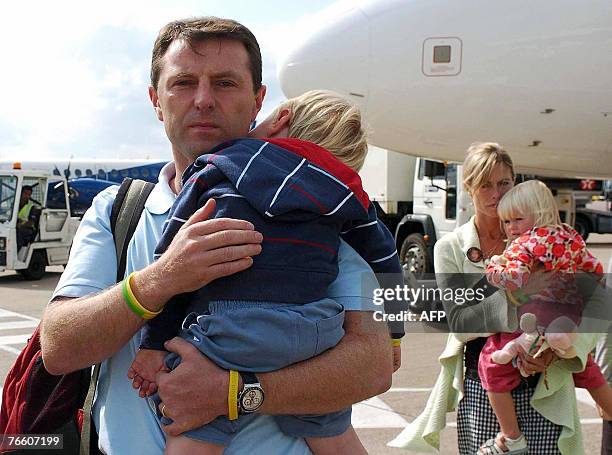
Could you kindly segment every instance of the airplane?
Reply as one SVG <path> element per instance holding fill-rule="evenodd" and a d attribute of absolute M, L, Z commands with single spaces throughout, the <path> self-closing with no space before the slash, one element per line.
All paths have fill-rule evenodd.
<path fill-rule="evenodd" d="M 612 177 L 612 5 L 609 0 L 497 0 L 378 0 L 336 4 L 335 14 L 320 21 L 321 25 L 289 52 L 279 65 L 279 79 L 285 96 L 292 97 L 311 89 L 328 89 L 344 94 L 359 105 L 371 130 L 370 142 L 379 147 L 421 157 L 461 162 L 469 145 L 478 141 L 498 141 L 510 152 L 518 172 L 543 176 L 604 179 Z"/>
<path fill-rule="evenodd" d="M 43 170 L 51 172 L 55 175 L 62 175 L 68 179 L 85 179 L 102 180 L 115 183 L 121 183 L 125 177 L 140 179 L 156 183 L 161 169 L 167 162 L 162 159 L 132 159 L 116 160 L 106 159 L 94 159 L 64 160 L 60 159 L 30 160 L 25 161 L 0 159 L 0 170 L 5 169 Z"/>

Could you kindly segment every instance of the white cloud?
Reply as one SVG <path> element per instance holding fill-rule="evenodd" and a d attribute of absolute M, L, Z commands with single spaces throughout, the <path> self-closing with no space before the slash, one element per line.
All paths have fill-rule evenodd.
<path fill-rule="evenodd" d="M 259 39 L 264 59 L 264 81 L 269 87 L 269 93 L 260 117 L 268 113 L 284 98 L 276 78 L 276 62 L 282 54 L 321 22 L 322 14 L 310 14 L 277 24 L 263 7 L 255 10 L 258 16 L 254 19 L 236 13 L 254 7 L 250 4 L 217 0 L 182 0 L 178 3 L 159 0 L 111 0 L 104 2 L 58 0 L 51 2 L 11 2 L 4 4 L 0 25 L 0 41 L 3 45 L 0 85 L 4 89 L 0 109 L 0 158 L 28 155 L 34 157 L 116 157 L 128 154 L 134 157 L 167 155 L 168 145 L 161 126 L 152 113 L 147 96 L 150 51 L 158 29 L 173 18 L 210 14 L 236 18 L 248 25 Z"/>

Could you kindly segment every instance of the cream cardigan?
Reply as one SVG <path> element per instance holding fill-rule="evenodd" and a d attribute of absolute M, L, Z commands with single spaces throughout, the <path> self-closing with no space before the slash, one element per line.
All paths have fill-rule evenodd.
<path fill-rule="evenodd" d="M 503 293 L 498 291 L 476 305 L 463 307 L 452 302 L 444 302 L 450 326 L 461 332 L 467 327 L 483 326 L 482 333 L 449 334 L 446 346 L 439 358 L 441 370 L 423 412 L 387 445 L 422 452 L 437 452 L 440 445 L 440 432 L 446 425 L 446 413 L 454 411 L 463 395 L 464 355 L 465 341 L 500 331 L 513 332 L 518 328 L 516 309 L 507 303 Z M 600 333 L 581 333 L 576 343 L 577 357 L 573 359 L 556 361 L 547 369 L 548 390 L 540 379 L 531 400 L 532 407 L 549 420 L 563 427 L 558 445 L 562 455 L 579 455 L 583 453 L 580 421 L 577 408 L 572 372 L 583 371 L 588 354 L 595 345 Z M 439 286 L 444 289 L 446 282 L 439 274 L 467 273 L 465 286 L 472 286 L 484 273 L 484 263 L 473 263 L 466 258 L 468 248 L 480 246 L 473 218 L 436 242 L 434 252 L 435 268 Z M 567 412 L 558 412 L 564 408 Z"/>

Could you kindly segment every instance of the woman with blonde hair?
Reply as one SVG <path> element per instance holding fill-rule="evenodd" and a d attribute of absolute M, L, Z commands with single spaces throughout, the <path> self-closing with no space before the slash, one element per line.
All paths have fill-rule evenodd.
<path fill-rule="evenodd" d="M 513 333 L 518 327 L 516 306 L 509 302 L 505 292 L 488 285 L 485 274 L 485 264 L 492 256 L 504 253 L 505 237 L 498 213 L 498 207 L 503 196 L 514 187 L 515 176 L 513 163 L 509 155 L 498 143 L 475 143 L 469 148 L 463 166 L 463 186 L 471 197 L 475 214 L 468 222 L 438 240 L 433 251 L 437 284 L 441 289 L 450 332 L 446 347 L 440 357 L 441 371 L 424 410 L 390 445 L 417 451 L 431 451 L 439 446 L 439 433 L 445 426 L 447 413 L 457 410 L 458 452 L 462 455 L 474 455 L 493 440 L 499 431 L 499 425 L 478 374 L 480 353 L 489 335 L 502 332 Z M 529 453 L 574 455 L 582 453 L 578 416 L 576 411 L 574 387 L 570 372 L 584 370 L 587 354 L 595 343 L 596 337 L 580 336 L 576 343 L 577 356 L 573 359 L 554 361 L 553 353 L 548 351 L 538 358 L 520 353 L 523 369 L 532 376 L 521 379 L 520 383 L 512 392 L 518 418 L 528 441 Z M 479 289 L 482 299 L 463 304 L 453 301 L 451 290 L 468 289 Z M 544 392 L 541 375 L 546 369 L 551 387 Z M 545 272 L 537 271 L 532 274 L 533 286 L 542 280 Z"/>

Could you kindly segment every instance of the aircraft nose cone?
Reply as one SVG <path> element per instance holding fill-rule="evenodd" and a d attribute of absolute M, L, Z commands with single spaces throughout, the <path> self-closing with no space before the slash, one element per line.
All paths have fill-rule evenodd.
<path fill-rule="evenodd" d="M 289 98 L 299 95 L 309 90 L 318 89 L 332 90 L 356 98 L 367 97 L 367 88 L 370 45 L 368 19 L 360 8 L 353 8 L 340 14 L 315 31 L 299 45 L 287 54 L 280 64 L 278 75 L 284 94 Z"/>

